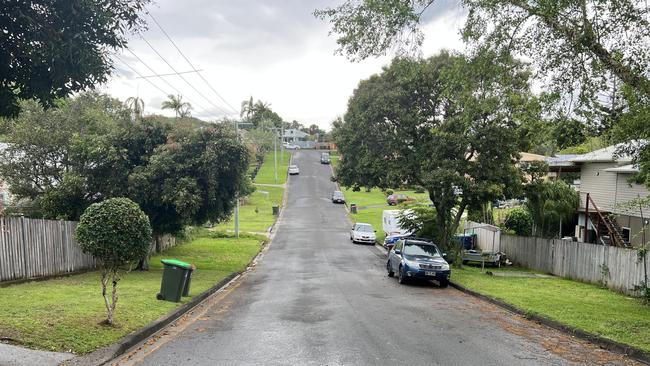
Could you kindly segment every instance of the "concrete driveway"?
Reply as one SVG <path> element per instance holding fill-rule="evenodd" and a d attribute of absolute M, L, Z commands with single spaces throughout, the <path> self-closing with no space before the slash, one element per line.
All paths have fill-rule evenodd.
<path fill-rule="evenodd" d="M 331 204 L 328 197 L 336 187 L 330 180 L 330 166 L 319 164 L 319 154 L 315 151 L 296 151 L 293 162 L 300 167 L 300 175 L 290 177 L 288 203 L 271 246 L 254 269 L 214 299 L 195 317 L 167 330 L 121 360 L 119 364 L 172 365 L 508 365 L 633 364 L 629 360 L 531 322 L 450 288 L 442 289 L 433 284 L 399 285 L 395 279 L 386 277 L 384 254 L 373 246 L 352 244 L 349 240 L 349 223 L 343 206 Z"/>

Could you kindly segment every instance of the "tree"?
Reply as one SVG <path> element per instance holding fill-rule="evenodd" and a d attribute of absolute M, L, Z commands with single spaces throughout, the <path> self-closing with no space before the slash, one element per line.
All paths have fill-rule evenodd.
<path fill-rule="evenodd" d="M 255 128 L 266 126 L 269 126 L 278 128 L 282 126 L 283 120 L 279 115 L 270 108 L 270 104 L 259 100 L 253 104 L 253 99 L 252 97 L 247 101 L 242 101 L 242 109 L 240 115 L 244 120 L 245 122 L 252 123 Z"/>
<path fill-rule="evenodd" d="M 162 102 L 162 109 L 170 109 L 174 110 L 176 118 L 182 118 L 189 117 L 192 107 L 190 103 L 182 101 L 182 96 L 178 95 L 176 96 L 172 94 L 168 95 L 168 100 Z"/>
<path fill-rule="evenodd" d="M 538 180 L 528 185 L 525 190 L 526 196 L 526 201 L 524 206 L 529 213 L 532 219 L 532 235 L 537 236 L 548 236 L 552 237 L 559 233 L 559 227 L 562 221 L 570 220 L 573 216 L 579 205 L 580 200 L 579 195 L 573 188 L 563 181 L 559 180 L 553 181 L 546 181 Z"/>
<path fill-rule="evenodd" d="M 487 46 L 494 50 L 526 55 L 540 67 L 541 75 L 549 75 L 567 90 L 579 87 L 582 95 L 591 94 L 602 86 L 603 73 L 608 72 L 644 95 L 650 96 L 650 81 L 648 77 L 650 54 L 647 46 L 650 39 L 650 25 L 647 18 L 647 5 L 642 1 L 628 0 L 614 1 L 608 0 L 554 1 L 490 0 L 462 0 L 463 5 L 469 9 L 469 16 L 463 31 L 464 38 Z M 426 10 L 433 8 L 434 0 L 387 0 L 369 1 L 347 0 L 341 6 L 314 11 L 316 17 L 329 20 L 332 26 L 331 32 L 337 35 L 338 51 L 354 60 L 381 55 L 394 48 L 410 50 L 418 48 L 424 39 L 419 28 Z"/>
<path fill-rule="evenodd" d="M 114 325 L 114 311 L 118 300 L 117 287 L 120 280 L 120 269 L 124 266 L 134 262 L 146 255 L 152 238 L 152 232 L 149 220 L 144 212 L 132 201 L 126 198 L 113 198 L 89 206 L 81 217 L 75 233 L 75 238 L 84 252 L 93 256 L 99 261 L 101 268 L 101 278 L 102 294 L 107 311 L 107 324 Z M 110 297 L 107 291 L 109 281 L 113 285 Z"/>
<path fill-rule="evenodd" d="M 513 231 L 516 235 L 525 236 L 530 236 L 532 232 L 533 221 L 531 215 L 527 210 L 523 208 L 517 207 L 508 212 L 505 219 L 504 226 L 507 229 Z"/>
<path fill-rule="evenodd" d="M 126 99 L 125 103 L 126 107 L 130 109 L 132 111 L 134 120 L 138 120 L 142 118 L 144 114 L 144 106 L 145 106 L 144 102 L 141 98 L 137 97 L 130 97 Z"/>
<path fill-rule="evenodd" d="M 554 121 L 552 129 L 551 138 L 556 142 L 558 147 L 562 149 L 578 145 L 584 142 L 587 137 L 586 127 L 583 123 L 575 119 L 569 118 L 562 118 Z"/>
<path fill-rule="evenodd" d="M 388 188 L 405 184 L 415 184 L 426 188 L 436 210 L 436 222 L 439 228 L 438 243 L 447 249 L 467 206 L 480 204 L 511 193 L 522 181 L 514 163 L 518 160 L 520 148 L 517 136 L 517 128 L 523 120 L 539 117 L 531 114 L 529 107 L 534 101 L 529 90 L 528 72 L 524 66 L 506 55 L 483 54 L 475 59 L 443 53 L 431 58 L 420 61 L 396 59 L 381 73 L 361 82 L 350 99 L 343 123 L 334 125 L 334 136 L 343 158 L 337 170 L 338 181 L 344 185 Z"/>
<path fill-rule="evenodd" d="M 126 46 L 129 33 L 142 30 L 145 25 L 139 14 L 150 0 L 105 0 L 99 1 L 5 0 L 0 5 L 0 69 L 0 116 L 16 116 L 20 110 L 19 99 L 37 99 L 45 106 L 53 106 L 56 99 L 90 88 L 107 80 L 112 68 L 111 54 Z"/>

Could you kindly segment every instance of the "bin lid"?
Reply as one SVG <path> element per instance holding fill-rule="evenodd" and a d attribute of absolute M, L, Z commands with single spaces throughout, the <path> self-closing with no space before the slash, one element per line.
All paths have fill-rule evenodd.
<path fill-rule="evenodd" d="M 164 259 L 160 261 L 164 264 L 182 268 L 185 269 L 191 269 L 191 264 L 175 259 Z"/>

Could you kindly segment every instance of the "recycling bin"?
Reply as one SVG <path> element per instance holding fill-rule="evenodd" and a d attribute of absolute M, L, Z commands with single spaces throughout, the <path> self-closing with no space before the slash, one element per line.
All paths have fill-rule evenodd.
<path fill-rule="evenodd" d="M 353 203 L 350 206 L 350 212 L 353 214 L 357 214 L 357 205 Z"/>
<path fill-rule="evenodd" d="M 182 295 L 184 297 L 188 297 L 189 295 L 190 288 L 192 276 L 193 272 L 195 268 L 194 265 L 190 265 L 192 266 L 186 271 L 188 272 L 186 276 L 185 277 L 185 282 Z"/>
<path fill-rule="evenodd" d="M 272 214 L 275 216 L 279 215 L 279 206 L 275 205 L 273 206 L 272 207 Z"/>
<path fill-rule="evenodd" d="M 189 278 L 191 274 L 192 266 L 188 263 L 174 259 L 164 259 L 160 261 L 164 264 L 164 267 L 160 291 L 156 297 L 159 300 L 163 300 L 175 302 L 179 302 L 187 284 L 189 292 Z"/>

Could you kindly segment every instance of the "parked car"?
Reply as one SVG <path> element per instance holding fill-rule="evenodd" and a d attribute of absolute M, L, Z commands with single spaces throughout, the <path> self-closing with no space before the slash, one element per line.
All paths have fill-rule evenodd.
<path fill-rule="evenodd" d="M 288 143 L 284 143 L 283 145 L 285 149 L 290 150 L 299 150 L 300 148 L 300 146 L 293 144 Z"/>
<path fill-rule="evenodd" d="M 388 276 L 393 277 L 397 272 L 399 284 L 403 284 L 411 279 L 435 280 L 439 283 L 440 287 L 448 287 L 451 272 L 449 264 L 445 259 L 446 254 L 441 253 L 437 246 L 431 242 L 420 239 L 413 239 L 405 238 L 396 242 L 395 246 L 390 250 L 387 265 Z"/>
<path fill-rule="evenodd" d="M 340 191 L 334 191 L 331 198 L 333 203 L 345 203 L 345 198 L 342 192 Z"/>
<path fill-rule="evenodd" d="M 290 165 L 288 168 L 288 174 L 291 175 L 297 175 L 299 174 L 299 170 L 298 166 L 294 165 Z"/>
<path fill-rule="evenodd" d="M 408 197 L 407 195 L 403 194 L 392 194 L 387 197 L 387 201 L 388 205 L 396 205 L 401 203 L 406 202 L 414 201 L 414 198 Z"/>
<path fill-rule="evenodd" d="M 321 164 L 330 164 L 330 160 L 331 161 L 329 153 L 322 153 L 321 152 L 320 159 Z"/>
<path fill-rule="evenodd" d="M 371 224 L 363 223 L 356 223 L 353 227 L 350 233 L 350 240 L 354 243 L 367 243 L 374 244 L 376 240 L 376 232 Z"/>

